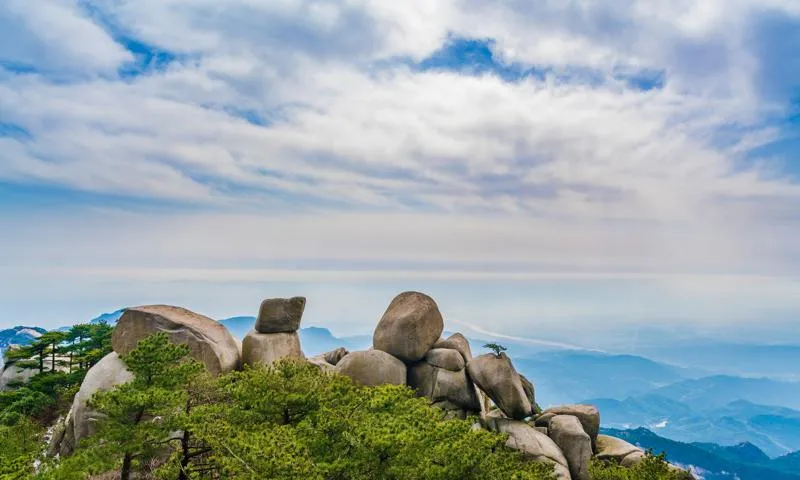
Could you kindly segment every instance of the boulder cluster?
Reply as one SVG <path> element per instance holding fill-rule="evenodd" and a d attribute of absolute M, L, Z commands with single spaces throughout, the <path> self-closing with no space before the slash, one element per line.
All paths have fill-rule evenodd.
<path fill-rule="evenodd" d="M 427 295 L 417 292 L 404 292 L 393 299 L 375 328 L 372 349 L 351 352 L 341 348 L 307 359 L 302 352 L 298 332 L 306 302 L 304 297 L 266 299 L 262 302 L 254 327 L 239 345 L 224 326 L 209 318 L 178 307 L 160 305 L 127 308 L 115 328 L 112 341 L 114 351 L 89 370 L 66 418 L 57 425 L 50 446 L 50 454 L 69 455 L 79 440 L 92 433 L 98 417 L 86 404 L 94 393 L 129 381 L 132 377 L 119 357 L 133 349 L 138 341 L 156 332 L 165 332 L 173 342 L 189 346 L 191 356 L 202 363 L 213 374 L 225 373 L 245 365 L 267 365 L 283 358 L 303 359 L 328 372 L 345 375 L 364 385 L 371 386 L 386 384 L 407 385 L 441 409 L 448 418 L 477 418 L 474 427 L 508 434 L 507 445 L 533 460 L 551 464 L 559 480 L 588 480 L 590 459 L 615 460 L 627 466 L 636 464 L 645 457 L 645 452 L 623 440 L 599 434 L 600 416 L 598 409 L 589 405 L 563 405 L 541 411 L 536 402 L 534 385 L 516 370 L 510 358 L 503 351 L 474 356 L 467 338 L 458 332 L 443 339 L 444 320 L 435 301 Z"/>

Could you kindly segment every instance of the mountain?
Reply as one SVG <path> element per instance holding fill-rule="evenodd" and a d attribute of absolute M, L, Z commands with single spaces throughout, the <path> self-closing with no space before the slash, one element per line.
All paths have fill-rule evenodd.
<path fill-rule="evenodd" d="M 38 327 L 15 326 L 15 327 L 3 330 L 0 331 L 0 350 L 4 349 L 11 345 L 28 345 L 48 330 Z"/>
<path fill-rule="evenodd" d="M 718 456 L 735 462 L 753 464 L 767 464 L 772 461 L 765 453 L 756 446 L 749 442 L 745 442 L 737 445 L 729 446 L 723 446 L 712 443 L 706 443 L 696 442 L 691 444 Z"/>
<path fill-rule="evenodd" d="M 695 475 L 705 480 L 800 480 L 800 475 L 796 470 L 784 469 L 775 461 L 769 461 L 765 464 L 748 463 L 748 459 L 763 457 L 753 450 L 753 446 L 730 447 L 710 446 L 706 444 L 701 446 L 670 440 L 659 436 L 647 429 L 622 430 L 603 428 L 600 432 L 621 438 L 642 448 L 651 449 L 657 453 L 665 452 L 672 463 L 691 468 Z M 737 457 L 737 453 L 743 457 Z"/>
<path fill-rule="evenodd" d="M 773 466 L 787 472 L 800 472 L 800 451 L 798 451 L 775 459 L 771 462 Z"/>
<path fill-rule="evenodd" d="M 595 405 L 603 412 L 602 422 L 605 427 L 626 429 L 644 427 L 658 432 L 661 436 L 683 442 L 711 442 L 728 445 L 750 442 L 771 456 L 779 456 L 800 448 L 800 412 L 786 408 L 760 405 L 741 400 L 734 401 L 724 406 L 704 409 L 657 394 L 647 394 L 620 400 L 603 398 L 585 400 L 581 402 Z"/>
<path fill-rule="evenodd" d="M 92 324 L 97 324 L 103 322 L 107 323 L 110 325 L 115 325 L 124 312 L 124 309 L 120 309 L 114 312 L 106 313 L 102 314 L 95 318 L 88 322 Z"/>
<path fill-rule="evenodd" d="M 640 353 L 656 360 L 683 366 L 700 365 L 716 374 L 725 374 L 737 376 L 764 377 L 779 379 L 800 381 L 800 345 L 747 345 L 706 342 L 691 344 L 685 344 L 674 342 L 669 345 L 656 348 L 646 348 Z"/>
<path fill-rule="evenodd" d="M 616 355 L 584 351 L 567 350 L 545 352 L 514 359 L 515 367 L 534 382 L 537 388 L 537 395 L 544 402 L 541 406 L 568 403 L 574 403 L 585 399 L 602 397 L 619 399 L 642 394 L 683 380 L 690 376 L 693 372 L 633 355 Z"/>
<path fill-rule="evenodd" d="M 787 382 L 774 380 L 766 378 L 746 378 L 724 375 L 718 375 L 696 379 L 688 379 L 668 385 L 653 391 L 654 393 L 693 405 L 694 408 L 704 410 L 726 405 L 733 400 L 744 400 L 758 404 L 771 405 L 778 405 L 794 409 L 800 409 L 800 382 Z"/>

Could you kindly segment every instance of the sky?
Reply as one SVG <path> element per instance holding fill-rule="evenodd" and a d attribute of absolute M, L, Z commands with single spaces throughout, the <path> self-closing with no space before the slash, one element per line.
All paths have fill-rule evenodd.
<path fill-rule="evenodd" d="M 178 304 L 216 318 L 254 313 L 263 297 L 307 295 L 306 325 L 325 325 L 338 334 L 369 333 L 392 297 L 404 289 L 422 290 L 437 299 L 449 327 L 572 342 L 584 346 L 629 345 L 648 335 L 800 344 L 796 328 L 800 316 L 800 3 L 795 0 L 619 1 L 428 0 L 4 0 L 0 12 L 0 326 L 31 324 L 53 327 L 81 321 L 120 307 L 153 303 Z"/>

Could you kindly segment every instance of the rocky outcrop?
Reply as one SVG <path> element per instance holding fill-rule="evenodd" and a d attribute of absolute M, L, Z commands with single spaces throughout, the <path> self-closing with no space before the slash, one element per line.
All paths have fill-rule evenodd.
<path fill-rule="evenodd" d="M 290 358 L 305 359 L 304 355 L 302 351 L 299 337 L 296 332 L 286 333 L 271 333 L 269 334 L 259 333 L 254 329 L 249 332 L 245 337 L 242 343 L 242 361 L 243 365 L 255 366 L 258 365 L 269 365 L 283 358 Z"/>
<path fill-rule="evenodd" d="M 510 418 L 521 420 L 531 415 L 532 407 L 524 389 L 519 375 L 514 368 L 508 356 L 504 353 L 497 355 L 490 353 L 473 358 L 467 365 L 469 376 L 476 385 L 489 396 L 496 405 Z"/>
<path fill-rule="evenodd" d="M 624 466 L 632 466 L 640 462 L 645 457 L 645 453 L 642 449 L 631 444 L 621 439 L 607 435 L 599 434 L 596 440 L 596 451 L 595 455 L 599 460 L 608 461 L 614 461 Z"/>
<path fill-rule="evenodd" d="M 20 367 L 18 365 L 11 363 L 4 364 L 4 366 L 0 375 L 0 391 L 7 391 L 11 385 L 18 384 L 25 384 L 29 382 L 32 377 L 38 374 L 38 369 L 34 368 Z"/>
<path fill-rule="evenodd" d="M 551 421 L 548 430 L 549 436 L 561 450 L 568 462 L 569 470 L 573 480 L 589 480 L 589 465 L 592 455 L 592 446 L 591 439 L 585 431 L 579 420 L 575 416 L 567 415 L 556 415 Z"/>
<path fill-rule="evenodd" d="M 341 359 L 349 353 L 349 351 L 342 347 L 340 347 L 328 352 L 322 354 L 322 356 L 326 362 L 334 366 L 338 364 Z"/>
<path fill-rule="evenodd" d="M 179 307 L 164 305 L 152 305 L 129 308 L 120 317 L 112 337 L 113 350 L 120 355 L 125 355 L 135 348 L 139 341 L 157 332 L 165 332 L 172 343 L 184 344 L 189 347 L 191 357 L 205 365 L 206 369 L 213 374 L 225 373 L 237 369 L 240 363 L 239 352 L 236 342 L 226 328 L 214 320 L 186 309 Z"/>
<path fill-rule="evenodd" d="M 551 438 L 524 422 L 506 418 L 491 417 L 484 420 L 488 429 L 509 435 L 506 444 L 509 447 L 519 451 L 532 460 L 551 464 L 554 468 L 555 477 L 560 480 L 571 480 L 568 461 L 560 449 Z"/>
<path fill-rule="evenodd" d="M 441 348 L 433 348 L 427 352 L 424 358 L 424 361 L 432 366 L 456 372 L 463 370 L 465 368 L 466 364 L 461 354 L 457 350 Z"/>
<path fill-rule="evenodd" d="M 465 362 L 469 362 L 472 358 L 471 348 L 467 339 L 460 333 L 455 333 L 446 339 L 440 339 L 434 344 L 432 348 L 437 349 L 441 348 L 446 349 L 450 349 L 458 351 L 462 356 Z"/>
<path fill-rule="evenodd" d="M 476 389 L 468 377 L 465 369 L 456 372 L 433 366 L 425 362 L 421 362 L 409 366 L 408 385 L 416 390 L 419 395 L 428 397 L 433 403 L 447 401 L 466 411 L 475 412 L 480 410 L 480 405 Z"/>
<path fill-rule="evenodd" d="M 306 302 L 306 297 L 293 297 L 288 299 L 278 298 L 266 299 L 262 301 L 257 319 L 255 325 L 255 330 L 259 333 L 267 334 L 272 333 L 286 333 L 295 332 L 299 329 Z"/>
<path fill-rule="evenodd" d="M 596 406 L 575 404 L 577 405 L 565 405 L 548 408 L 536 419 L 536 426 L 548 426 L 551 419 L 557 415 L 568 415 L 576 417 L 580 422 L 584 430 L 590 436 L 594 447 L 599 432 L 600 424 L 600 413 Z"/>
<path fill-rule="evenodd" d="M 63 456 L 71 454 L 74 449 L 82 439 L 94 433 L 97 421 L 101 419 L 102 415 L 95 411 L 88 405 L 89 401 L 94 394 L 101 391 L 107 391 L 117 386 L 128 382 L 133 379 L 133 375 L 127 368 L 116 352 L 112 352 L 104 357 L 96 364 L 90 368 L 85 377 L 78 392 L 75 396 L 70 410 L 62 426 L 57 426 L 47 451 L 53 454 L 58 453 Z"/>
<path fill-rule="evenodd" d="M 381 350 L 352 351 L 342 358 L 335 367 L 335 372 L 348 376 L 358 383 L 368 386 L 373 386 L 385 384 L 406 385 L 406 366 L 400 360 Z"/>
<path fill-rule="evenodd" d="M 405 362 L 415 362 L 421 360 L 425 355 L 438 340 L 443 330 L 443 319 L 436 303 L 431 297 L 419 292 L 404 292 L 395 297 L 380 320 L 373 334 L 373 348 L 388 353 Z"/>

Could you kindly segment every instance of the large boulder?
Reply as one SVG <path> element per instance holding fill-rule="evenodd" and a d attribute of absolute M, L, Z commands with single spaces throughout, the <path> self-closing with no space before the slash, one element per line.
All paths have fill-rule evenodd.
<path fill-rule="evenodd" d="M 584 430 L 590 436 L 594 447 L 599 432 L 600 424 L 600 414 L 598 409 L 592 405 L 576 404 L 574 405 L 564 405 L 552 407 L 544 410 L 541 416 L 541 420 L 537 418 L 536 424 L 540 426 L 550 421 L 551 418 L 557 415 L 570 415 L 576 417 L 580 422 Z"/>
<path fill-rule="evenodd" d="M 532 382 L 531 382 L 523 375 L 519 373 L 520 380 L 524 391 L 526 396 L 531 404 L 533 413 L 540 413 L 536 410 L 540 410 L 536 402 L 535 397 L 535 388 Z"/>
<path fill-rule="evenodd" d="M 296 332 L 286 333 L 277 333 L 267 334 L 259 333 L 255 330 L 251 330 L 245 337 L 242 343 L 242 364 L 247 365 L 254 366 L 258 364 L 268 365 L 283 358 L 292 358 L 305 359 L 304 355 L 302 351 L 299 337 Z"/>
<path fill-rule="evenodd" d="M 335 367 L 335 372 L 348 376 L 358 383 L 368 386 L 373 386 L 385 384 L 405 385 L 407 373 L 405 364 L 391 355 L 381 350 L 353 351 L 343 357 Z"/>
<path fill-rule="evenodd" d="M 447 401 L 469 411 L 481 411 L 480 401 L 473 383 L 468 378 L 464 369 L 456 372 L 441 368 L 435 367 L 425 362 L 420 362 L 409 366 L 408 371 L 408 385 L 416 390 L 419 395 L 427 397 L 433 402 Z"/>
<path fill-rule="evenodd" d="M 524 389 L 519 375 L 514 368 L 511 361 L 505 353 L 498 355 L 490 353 L 473 358 L 467 365 L 467 369 L 469 376 L 476 385 L 489 396 L 496 405 L 510 418 L 521 420 L 531 415 L 532 407 Z"/>
<path fill-rule="evenodd" d="M 121 355 L 125 355 L 135 348 L 139 341 L 157 332 L 163 332 L 167 334 L 171 342 L 177 344 L 186 344 L 189 348 L 191 357 L 204 364 L 207 370 L 213 374 L 225 373 L 237 369 L 240 363 L 238 346 L 235 340 L 224 326 L 212 319 L 180 307 L 161 305 L 151 305 L 128 308 L 119 319 L 112 336 L 112 344 L 114 351 Z"/>
<path fill-rule="evenodd" d="M 509 434 L 506 445 L 511 448 L 522 452 L 524 456 L 532 460 L 549 464 L 553 466 L 555 475 L 558 480 L 571 480 L 568 461 L 560 449 L 551 438 L 524 422 L 507 418 L 495 417 L 484 418 L 485 426 L 490 430 Z"/>
<path fill-rule="evenodd" d="M 61 445 L 58 449 L 62 455 L 70 454 L 80 441 L 94 433 L 97 422 L 104 417 L 89 407 L 88 402 L 95 393 L 110 390 L 117 386 L 133 380 L 133 375 L 115 351 L 105 356 L 87 372 L 78 392 L 75 396 L 65 426 L 65 431 L 61 436 Z"/>
<path fill-rule="evenodd" d="M 433 366 L 456 372 L 465 369 L 466 363 L 461 354 L 456 350 L 440 348 L 433 348 L 427 352 L 424 358 L 425 362 Z"/>
<path fill-rule="evenodd" d="M 255 326 L 255 330 L 260 333 L 288 333 L 297 331 L 300 325 L 306 302 L 306 297 L 293 297 L 288 299 L 280 298 L 265 299 L 261 304 Z"/>
<path fill-rule="evenodd" d="M 404 292 L 394 298 L 376 327 L 373 337 L 373 345 L 374 349 L 386 352 L 405 362 L 413 362 L 421 360 L 425 355 L 438 340 L 443 330 L 443 319 L 436 303 L 431 297 L 419 292 Z"/>
<path fill-rule="evenodd" d="M 606 461 L 614 461 L 619 463 L 624 466 L 632 466 L 642 461 L 645 457 L 645 453 L 642 449 L 631 444 L 619 438 L 601 434 L 596 437 L 596 451 L 595 455 L 599 460 Z"/>
<path fill-rule="evenodd" d="M 334 366 L 339 363 L 343 357 L 347 355 L 349 351 L 343 347 L 339 347 L 321 355 L 324 357 L 325 361 Z"/>
<path fill-rule="evenodd" d="M 450 349 L 458 351 L 462 356 L 465 362 L 469 362 L 472 358 L 471 347 L 470 349 L 469 341 L 460 333 L 455 333 L 446 339 L 439 339 L 433 346 L 434 349 Z"/>
<path fill-rule="evenodd" d="M 0 391 L 6 391 L 16 384 L 27 384 L 34 375 L 38 374 L 38 369 L 36 368 L 21 367 L 12 363 L 7 363 L 4 366 L 0 375 Z"/>
<path fill-rule="evenodd" d="M 563 452 L 568 463 L 571 476 L 575 480 L 590 480 L 589 465 L 592 454 L 592 445 L 590 437 L 584 430 L 580 422 L 577 417 L 569 415 L 557 415 L 551 420 L 548 432 L 549 436 Z"/>

